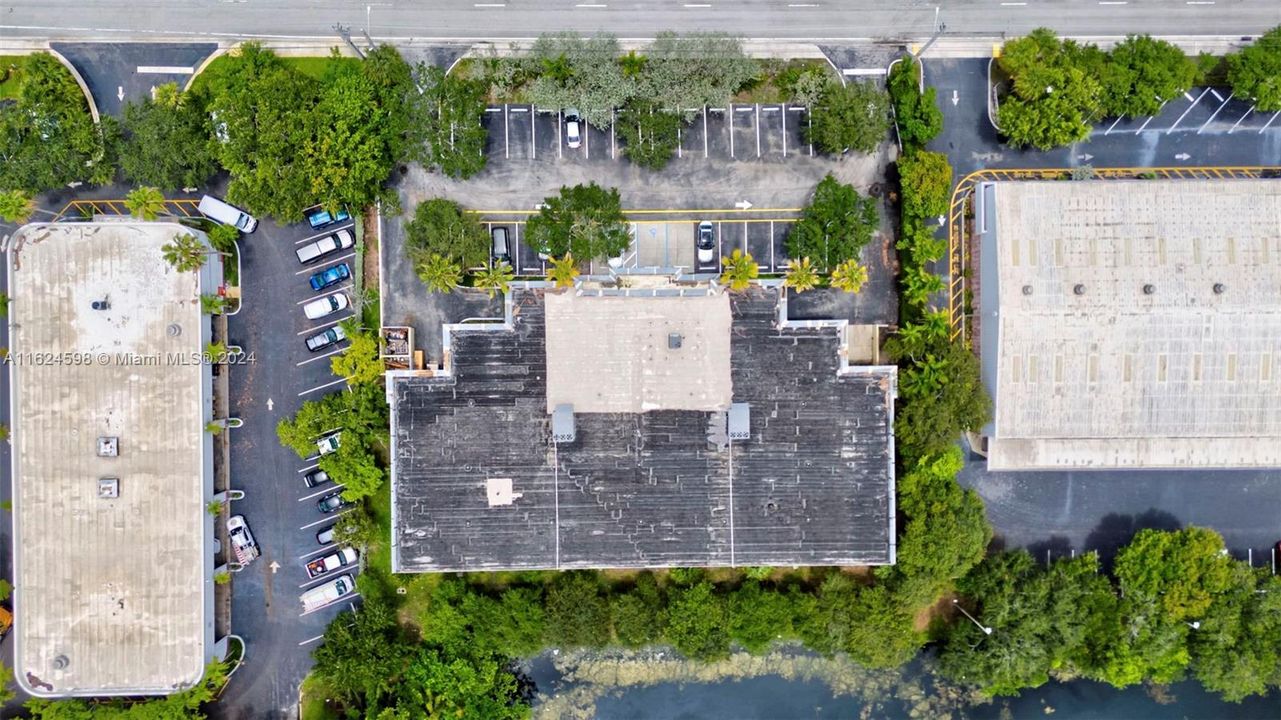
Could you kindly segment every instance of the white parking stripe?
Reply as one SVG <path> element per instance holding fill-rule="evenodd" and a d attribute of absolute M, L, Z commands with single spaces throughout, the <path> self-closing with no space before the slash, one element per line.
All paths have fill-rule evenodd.
<path fill-rule="evenodd" d="M 1111 126 L 1105 131 L 1104 135 L 1110 134 L 1113 129 L 1125 118 L 1122 116 L 1117 118 Z"/>
<path fill-rule="evenodd" d="M 563 111 L 559 110 L 557 112 L 557 149 L 558 159 L 563 158 L 563 150 L 564 144 L 562 135 L 564 126 Z"/>
<path fill-rule="evenodd" d="M 322 546 L 315 550 L 300 556 L 296 559 L 305 560 L 319 554 L 325 553 L 330 550 L 337 547 L 337 543 L 329 543 Z"/>
<path fill-rule="evenodd" d="M 342 384 L 347 382 L 345 378 L 340 378 L 338 380 L 305 390 L 297 394 L 300 397 L 307 394 L 331 387 L 335 385 Z"/>
<path fill-rule="evenodd" d="M 1194 102 L 1194 98 L 1189 92 L 1185 91 L 1183 94 L 1186 99 L 1190 102 Z"/>
<path fill-rule="evenodd" d="M 1211 88 L 1210 92 L 1214 97 L 1218 101 L 1222 102 L 1226 101 L 1224 99 L 1215 89 Z M 1229 100 L 1231 96 L 1230 94 Z"/>
<path fill-rule="evenodd" d="M 1174 131 L 1182 120 L 1200 101 L 1208 92 L 1210 88 L 1206 88 L 1179 117 L 1170 128 L 1166 129 L 1166 135 Z"/>
<path fill-rule="evenodd" d="M 317 299 L 336 292 L 348 290 L 352 288 L 352 284 L 348 283 L 348 284 L 323 289 L 324 295 L 319 295 L 299 301 L 295 303 L 298 306 L 304 305 Z"/>
<path fill-rule="evenodd" d="M 295 275 L 312 274 L 319 272 L 327 265 L 337 264 L 342 261 L 350 259 L 354 257 L 355 253 L 353 252 L 346 255 L 339 256 L 324 262 L 313 265 L 296 272 Z"/>
<path fill-rule="evenodd" d="M 775 256 L 775 248 L 774 221 L 770 219 L 770 266 L 772 270 L 776 272 L 777 268 Z"/>
<path fill-rule="evenodd" d="M 703 106 L 703 118 L 704 140 L 704 156 L 706 160 L 709 156 L 708 133 L 707 120 L 707 107 Z"/>
<path fill-rule="evenodd" d="M 531 105 L 532 112 L 530 114 L 531 138 L 531 159 L 536 159 L 536 149 L 537 145 L 536 134 L 536 122 L 537 110 Z"/>
<path fill-rule="evenodd" d="M 1212 122 L 1233 97 L 1233 93 L 1230 93 L 1227 99 L 1223 99 L 1218 93 L 1211 90 L 1215 97 L 1220 99 L 1221 103 L 1219 107 L 1215 110 L 1207 121 L 1197 130 L 1197 134 L 1201 134 L 1204 129 Z"/>
<path fill-rule="evenodd" d="M 195 68 L 187 66 L 137 66 L 136 71 L 139 74 L 163 74 L 192 75 Z"/>
<path fill-rule="evenodd" d="M 812 130 L 812 114 L 807 114 L 807 127 L 811 132 Z M 808 146 L 809 154 L 812 158 L 814 155 L 814 150 L 812 142 L 809 142 Z M 807 133 L 807 136 L 812 136 L 812 132 L 811 133 Z"/>
<path fill-rule="evenodd" d="M 1245 118 L 1249 116 L 1255 109 L 1255 105 L 1252 104 L 1251 106 L 1242 117 L 1238 119 L 1234 125 L 1228 130 L 1228 134 L 1230 134 L 1237 129 L 1237 128 Z"/>
<path fill-rule="evenodd" d="M 300 616 L 304 616 L 324 609 L 334 605 L 361 596 L 357 591 L 346 595 L 325 605 L 318 607 L 306 612 L 300 613 Z"/>
<path fill-rule="evenodd" d="M 1279 112 L 1274 113 L 1268 121 L 1258 132 L 1261 134 L 1268 129 L 1277 118 L 1279 116 L 1281 116 L 1281 111 L 1277 111 Z"/>
<path fill-rule="evenodd" d="M 347 347 L 342 347 L 324 354 L 315 356 L 303 361 L 296 363 L 296 367 L 300 367 L 307 364 L 320 360 L 332 357 L 345 351 Z"/>
<path fill-rule="evenodd" d="M 677 148 L 678 154 L 678 158 L 683 158 L 683 151 L 682 128 L 678 125 L 677 129 L 678 139 L 678 144 Z"/>
<path fill-rule="evenodd" d="M 296 333 L 297 336 L 301 336 L 317 332 L 331 326 L 336 325 L 345 320 L 356 316 L 353 313 L 324 324 Z"/>
<path fill-rule="evenodd" d="M 761 145 L 760 122 L 760 106 L 758 102 L 755 106 L 756 143 L 757 157 L 761 158 Z"/>
<path fill-rule="evenodd" d="M 299 530 L 305 530 L 323 524 L 332 523 L 342 516 L 350 512 L 354 509 L 347 509 L 342 511 L 322 517 L 321 519 L 300 527 Z"/>
<path fill-rule="evenodd" d="M 782 128 L 783 150 L 783 157 L 787 157 L 787 147 L 786 108 L 786 102 L 782 106 Z"/>
<path fill-rule="evenodd" d="M 734 116 L 735 114 L 731 104 L 730 111 L 728 114 L 729 118 L 729 132 L 731 159 L 735 158 L 734 129 Z"/>
<path fill-rule="evenodd" d="M 347 224 L 328 229 L 325 231 L 311 236 L 295 242 L 295 245 L 299 245 L 316 240 L 329 235 L 336 233 L 340 230 L 354 228 L 354 222 L 352 222 Z"/>
<path fill-rule="evenodd" d="M 322 634 L 297 643 L 300 647 L 323 639 L 324 635 Z"/>
<path fill-rule="evenodd" d="M 345 485 L 341 484 L 335 484 L 298 499 L 299 502 L 317 498 L 333 491 L 345 488 Z"/>
<path fill-rule="evenodd" d="M 508 117 L 509 119 L 508 105 L 504 104 L 503 108 L 504 126 L 505 158 L 510 158 L 509 145 L 509 126 Z"/>
<path fill-rule="evenodd" d="M 615 128 L 616 122 L 616 111 L 611 109 L 611 121 L 610 134 L 611 146 L 610 157 L 615 160 L 617 159 L 616 136 Z"/>
<path fill-rule="evenodd" d="M 747 239 L 748 231 L 748 224 L 745 219 L 743 222 L 742 251 L 744 255 L 748 253 Z"/>

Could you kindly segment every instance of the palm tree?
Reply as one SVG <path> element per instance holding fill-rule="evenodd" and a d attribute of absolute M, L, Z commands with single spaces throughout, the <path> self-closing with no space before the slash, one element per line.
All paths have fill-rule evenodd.
<path fill-rule="evenodd" d="M 619 62 L 622 72 L 625 77 L 632 78 L 638 77 L 643 71 L 647 63 L 648 59 L 645 55 L 638 54 L 634 49 L 627 54 L 619 58 Z"/>
<path fill-rule="evenodd" d="M 819 280 L 818 272 L 813 268 L 810 258 L 806 257 L 799 260 L 794 259 L 789 261 L 784 283 L 788 287 L 793 289 L 799 293 L 817 287 Z"/>
<path fill-rule="evenodd" d="M 224 361 L 228 354 L 228 348 L 226 344 L 222 342 L 211 341 L 205 345 L 205 354 L 210 361 L 214 363 L 220 363 Z"/>
<path fill-rule="evenodd" d="M 36 202 L 21 190 L 0 191 L 0 218 L 6 221 L 21 224 L 28 220 L 36 208 Z"/>
<path fill-rule="evenodd" d="M 162 193 L 157 187 L 141 186 L 129 192 L 126 197 L 125 204 L 133 217 L 140 218 L 146 221 L 155 221 L 165 210 L 165 199 Z"/>
<path fill-rule="evenodd" d="M 199 270 L 205 264 L 208 249 L 202 241 L 190 233 L 175 235 L 172 242 L 162 246 L 162 253 L 165 260 L 179 272 L 190 272 Z"/>
<path fill-rule="evenodd" d="M 211 315 L 221 314 L 225 311 L 227 303 L 226 296 L 218 295 L 201 294 L 200 299 L 203 313 Z"/>
<path fill-rule="evenodd" d="M 548 281 L 552 282 L 556 288 L 565 288 L 572 287 L 579 272 L 571 253 L 568 253 L 560 259 L 552 258 L 551 265 L 547 275 Z"/>
<path fill-rule="evenodd" d="M 946 359 L 938 358 L 932 354 L 927 354 L 921 361 L 904 371 L 901 382 L 904 395 L 908 397 L 921 397 L 937 394 L 948 381 L 949 365 Z"/>
<path fill-rule="evenodd" d="M 430 292 L 448 293 L 452 291 L 458 287 L 462 279 L 462 270 L 459 264 L 448 258 L 437 253 L 434 253 L 417 263 L 416 272 Z"/>
<path fill-rule="evenodd" d="M 572 65 L 566 55 L 563 53 L 553 58 L 545 58 L 542 60 L 543 74 L 551 78 L 559 85 L 563 86 L 574 76 L 574 70 Z"/>
<path fill-rule="evenodd" d="M 474 273 L 473 278 L 474 288 L 485 290 L 491 299 L 499 292 L 506 293 L 515 276 L 510 264 L 506 262 L 500 262 Z"/>
<path fill-rule="evenodd" d="M 904 275 L 904 297 L 911 305 L 924 306 L 928 304 L 930 296 L 944 289 L 943 279 L 923 267 L 918 267 Z"/>
<path fill-rule="evenodd" d="M 759 266 L 754 260 L 750 253 L 745 253 L 740 249 L 735 249 L 730 256 L 721 258 L 723 269 L 720 281 L 728 285 L 731 290 L 736 291 L 746 290 L 759 273 Z"/>
<path fill-rule="evenodd" d="M 855 259 L 849 259 L 839 264 L 832 270 L 830 280 L 831 286 L 847 292 L 854 293 L 859 292 L 868 279 L 868 268 L 859 264 Z"/>

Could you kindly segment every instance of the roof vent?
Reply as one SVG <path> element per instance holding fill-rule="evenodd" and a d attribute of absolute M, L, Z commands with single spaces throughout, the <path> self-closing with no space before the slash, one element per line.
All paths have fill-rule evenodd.
<path fill-rule="evenodd" d="M 486 490 L 489 507 L 510 506 L 514 500 L 522 497 L 522 493 L 513 493 L 512 478 L 488 478 L 486 482 Z"/>
<path fill-rule="evenodd" d="M 750 406 L 746 403 L 732 403 L 728 415 L 728 435 L 731 440 L 750 440 Z"/>
<path fill-rule="evenodd" d="M 552 431 L 553 441 L 557 443 L 572 443 L 576 438 L 576 427 L 572 404 L 559 404 L 554 409 L 552 419 Z"/>
<path fill-rule="evenodd" d="M 668 348 L 671 350 L 676 350 L 682 347 L 683 338 L 681 334 L 677 333 L 669 333 L 668 340 Z"/>
<path fill-rule="evenodd" d="M 101 499 L 115 499 L 119 497 L 119 478 L 111 477 L 105 477 L 98 480 L 98 497 Z"/>
<path fill-rule="evenodd" d="M 1023 285 L 1022 288 L 1022 294 L 1025 296 L 1029 296 L 1033 294 L 1033 287 L 1030 285 Z"/>
<path fill-rule="evenodd" d="M 1142 292 L 1146 295 L 1150 295 L 1154 294 L 1155 290 L 1155 286 L 1152 284 L 1144 284 L 1142 288 Z"/>
<path fill-rule="evenodd" d="M 1076 284 L 1073 289 L 1074 294 L 1079 296 L 1085 294 L 1086 289 L 1084 284 Z"/>
<path fill-rule="evenodd" d="M 1221 283 L 1215 283 L 1212 287 L 1214 294 L 1223 294 L 1226 289 L 1225 285 Z"/>
<path fill-rule="evenodd" d="M 65 670 L 69 665 L 69 659 L 64 655 L 57 655 L 53 661 L 53 667 L 57 670 Z"/>
<path fill-rule="evenodd" d="M 97 453 L 99 457 L 118 457 L 118 437 L 99 437 Z"/>
<path fill-rule="evenodd" d="M 166 327 L 166 335 L 170 337 L 179 337 L 182 333 L 182 329 L 180 325 L 176 323 L 172 323 Z"/>

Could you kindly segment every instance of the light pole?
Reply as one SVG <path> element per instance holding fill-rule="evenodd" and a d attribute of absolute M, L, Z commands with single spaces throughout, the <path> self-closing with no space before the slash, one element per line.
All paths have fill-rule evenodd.
<path fill-rule="evenodd" d="M 956 599 L 952 599 L 952 604 L 963 614 L 969 619 L 987 635 L 991 635 L 993 632 L 993 628 L 984 625 L 978 621 L 966 611 L 963 607 L 959 605 L 959 601 Z"/>

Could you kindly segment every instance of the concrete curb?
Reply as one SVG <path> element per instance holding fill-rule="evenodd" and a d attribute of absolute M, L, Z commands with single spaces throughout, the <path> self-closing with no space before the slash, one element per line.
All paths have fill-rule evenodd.
<path fill-rule="evenodd" d="M 59 61 L 71 74 L 80 88 L 87 102 L 93 120 L 95 124 L 100 124 L 100 115 L 94 99 L 85 82 L 80 74 L 72 64 L 62 55 L 51 47 L 51 44 L 46 44 L 45 50 Z"/>
<path fill-rule="evenodd" d="M 182 89 L 184 93 L 189 91 L 194 84 L 195 80 L 212 62 L 221 57 L 240 45 L 240 43 L 235 43 L 231 45 L 224 45 L 220 43 L 219 47 L 207 57 L 202 62 L 194 71 L 185 84 Z"/>

